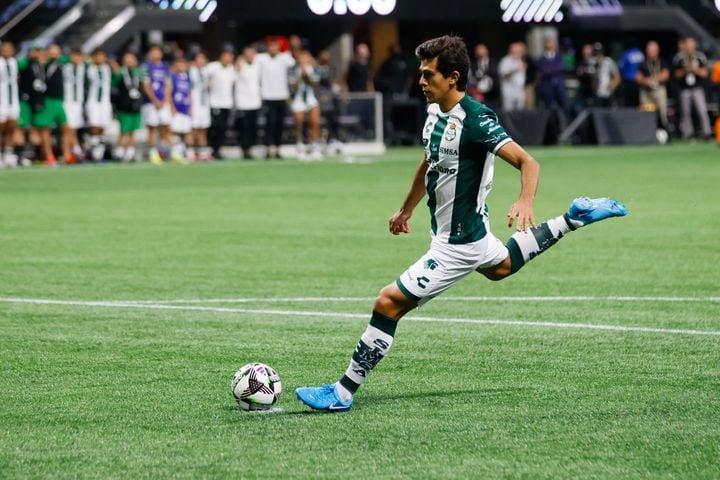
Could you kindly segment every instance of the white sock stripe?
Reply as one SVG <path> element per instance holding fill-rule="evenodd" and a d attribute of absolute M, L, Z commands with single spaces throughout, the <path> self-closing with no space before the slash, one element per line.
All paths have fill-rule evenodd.
<path fill-rule="evenodd" d="M 363 334 L 361 338 L 368 346 L 375 347 L 380 347 L 383 352 L 383 356 L 388 351 L 393 341 L 393 337 L 371 325 L 369 325 L 366 330 Z M 385 348 L 382 348 L 382 346 L 374 343 L 376 339 L 381 339 L 385 344 L 389 345 Z"/>
<path fill-rule="evenodd" d="M 353 360 L 351 360 L 350 364 L 346 370 L 345 375 L 356 384 L 361 385 L 364 383 L 366 377 L 363 376 L 356 373 L 355 370 L 359 370 L 360 366 Z"/>
<path fill-rule="evenodd" d="M 522 254 L 524 262 L 527 262 L 530 258 L 530 253 L 537 252 L 540 248 L 535 237 L 531 232 L 517 232 L 511 236 L 516 242 Z"/>
<path fill-rule="evenodd" d="M 555 218 L 551 219 L 546 222 L 552 233 L 556 238 L 560 236 L 560 234 L 564 235 L 571 230 L 570 229 L 563 215 Z"/>

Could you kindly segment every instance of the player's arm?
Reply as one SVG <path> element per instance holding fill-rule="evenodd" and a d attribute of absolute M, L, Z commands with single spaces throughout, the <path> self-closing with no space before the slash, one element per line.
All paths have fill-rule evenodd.
<path fill-rule="evenodd" d="M 511 141 L 502 146 L 498 151 L 497 155 L 514 167 L 520 170 L 521 180 L 521 190 L 519 198 L 510 208 L 508 215 L 508 227 L 511 227 L 517 218 L 516 227 L 518 231 L 522 230 L 526 231 L 531 227 L 535 227 L 536 225 L 534 214 L 534 201 L 539 181 L 539 175 L 540 167 L 538 163 L 531 155 L 515 142 Z"/>
<path fill-rule="evenodd" d="M 148 70 L 143 70 L 142 75 L 143 76 L 142 80 L 143 90 L 145 94 L 152 104 L 159 108 L 161 107 L 157 98 L 152 88 L 152 85 Z"/>
<path fill-rule="evenodd" d="M 401 207 L 389 220 L 389 231 L 394 235 L 398 235 L 401 233 L 410 233 L 409 221 L 415 208 L 425 195 L 425 176 L 427 169 L 427 161 L 424 157 L 418 166 L 411 187 Z"/>
<path fill-rule="evenodd" d="M 175 107 L 175 100 L 172 96 L 172 92 L 174 87 L 172 77 L 168 77 L 165 83 L 165 100 L 170 107 L 170 114 L 174 116 L 177 112 L 177 109 Z"/>
<path fill-rule="evenodd" d="M 164 97 L 163 103 L 171 106 L 171 108 L 174 108 L 172 97 L 173 82 L 170 76 L 167 76 L 165 80 Z"/>

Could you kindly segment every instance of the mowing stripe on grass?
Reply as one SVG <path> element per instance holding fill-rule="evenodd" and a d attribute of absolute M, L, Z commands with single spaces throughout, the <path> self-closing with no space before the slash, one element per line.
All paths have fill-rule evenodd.
<path fill-rule="evenodd" d="M 720 297 L 685 297 L 645 296 L 443 296 L 433 299 L 433 302 L 444 301 L 488 301 L 511 302 L 524 302 L 528 301 L 539 302 L 557 301 L 576 302 L 593 302 L 597 301 L 620 302 L 689 302 L 720 303 Z M 255 297 L 240 298 L 188 299 L 146 300 L 128 301 L 124 303 L 143 304 L 195 304 L 230 303 L 290 303 L 323 302 L 344 303 L 373 301 L 375 297 L 273 297 L 269 298 Z"/>
<path fill-rule="evenodd" d="M 312 317 L 348 318 L 353 319 L 367 319 L 370 315 L 363 313 L 325 312 L 296 310 L 214 307 L 123 302 L 119 301 L 88 301 L 21 298 L 0 298 L 0 303 L 34 304 L 110 308 L 118 308 L 185 311 L 195 311 L 225 313 L 234 313 Z M 720 331 L 708 330 L 674 329 L 616 325 L 590 324 L 551 322 L 540 322 L 513 320 L 453 318 L 442 318 L 410 315 L 402 321 L 412 321 L 490 325 L 504 325 L 537 327 L 582 329 L 627 332 L 713 336 L 720 336 Z"/>

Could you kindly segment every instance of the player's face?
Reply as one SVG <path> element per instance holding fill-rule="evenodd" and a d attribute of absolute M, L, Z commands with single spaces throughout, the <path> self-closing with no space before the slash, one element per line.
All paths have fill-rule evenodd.
<path fill-rule="evenodd" d="M 149 50 L 147 54 L 147 58 L 148 58 L 150 62 L 156 63 L 162 60 L 162 52 L 160 48 L 154 47 Z"/>
<path fill-rule="evenodd" d="M 2 47 L 1 54 L 4 58 L 8 58 L 12 57 L 15 53 L 14 45 L 10 42 L 6 42 L 2 44 Z"/>
<path fill-rule="evenodd" d="M 437 70 L 438 59 L 437 57 L 431 60 L 422 60 L 419 68 L 420 74 L 419 84 L 428 103 L 438 102 L 446 96 L 450 92 L 453 82 L 453 76 L 444 77 L 442 73 Z"/>
<path fill-rule="evenodd" d="M 62 52 L 61 51 L 60 47 L 54 44 L 49 46 L 46 53 L 48 57 L 52 59 L 56 59 L 60 57 Z"/>
<path fill-rule="evenodd" d="M 128 53 L 123 56 L 123 65 L 128 68 L 135 68 L 137 65 L 137 59 L 135 55 L 131 54 Z"/>
<path fill-rule="evenodd" d="M 93 60 L 95 64 L 100 65 L 106 63 L 107 59 L 105 52 L 97 51 L 93 56 Z"/>

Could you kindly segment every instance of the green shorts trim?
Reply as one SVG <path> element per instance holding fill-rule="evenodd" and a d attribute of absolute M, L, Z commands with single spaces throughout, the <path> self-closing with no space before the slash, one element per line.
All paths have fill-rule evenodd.
<path fill-rule="evenodd" d="M 32 120 L 32 125 L 37 128 L 50 128 L 65 125 L 67 121 L 63 100 L 49 97 L 44 98 L 44 106 L 43 110 L 34 114 Z"/>
<path fill-rule="evenodd" d="M 19 104 L 20 110 L 18 121 L 18 126 L 22 128 L 28 128 L 32 126 L 32 113 L 30 105 L 27 101 L 20 100 Z"/>
<path fill-rule="evenodd" d="M 129 133 L 138 130 L 142 127 L 142 118 L 140 112 L 123 112 L 117 111 L 116 116 L 120 125 L 120 129 L 122 133 Z"/>
<path fill-rule="evenodd" d="M 415 302 L 420 302 L 421 298 L 413 294 L 404 286 L 399 278 L 396 280 L 396 284 L 403 294 L 409 299 Z"/>

